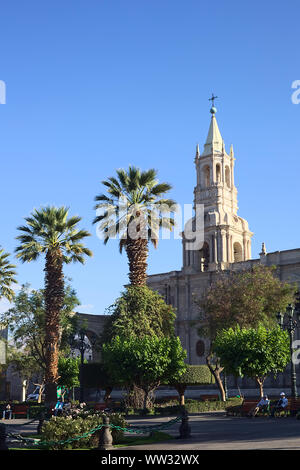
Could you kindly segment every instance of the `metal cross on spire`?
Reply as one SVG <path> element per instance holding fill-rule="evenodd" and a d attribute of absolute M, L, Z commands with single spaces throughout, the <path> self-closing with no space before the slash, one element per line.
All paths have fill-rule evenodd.
<path fill-rule="evenodd" d="M 212 107 L 214 107 L 214 100 L 218 98 L 218 96 L 214 96 L 213 92 L 212 95 L 212 97 L 208 99 L 210 100 L 208 101 L 212 101 Z"/>

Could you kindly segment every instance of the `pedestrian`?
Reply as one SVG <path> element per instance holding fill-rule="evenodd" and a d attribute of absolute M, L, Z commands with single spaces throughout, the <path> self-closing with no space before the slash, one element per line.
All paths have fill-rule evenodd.
<path fill-rule="evenodd" d="M 3 414 L 2 419 L 5 419 L 6 415 L 8 415 L 8 418 L 6 419 L 12 419 L 12 409 L 10 403 L 10 401 L 6 406 L 3 411 Z"/>
<path fill-rule="evenodd" d="M 271 417 L 274 417 L 276 411 L 282 411 L 285 409 L 288 404 L 288 400 L 286 397 L 284 392 L 283 391 L 280 395 L 280 399 L 278 401 L 272 408 L 271 413 Z"/>

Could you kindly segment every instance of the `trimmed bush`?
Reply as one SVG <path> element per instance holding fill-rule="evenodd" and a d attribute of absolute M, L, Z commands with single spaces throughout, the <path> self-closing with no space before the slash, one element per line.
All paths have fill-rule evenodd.
<path fill-rule="evenodd" d="M 171 384 L 177 391 L 179 395 L 179 400 L 181 406 L 185 404 L 184 398 L 184 394 L 187 386 L 192 385 L 206 385 L 215 384 L 215 380 L 209 369 L 207 365 L 188 365 L 186 371 L 176 382 Z"/>

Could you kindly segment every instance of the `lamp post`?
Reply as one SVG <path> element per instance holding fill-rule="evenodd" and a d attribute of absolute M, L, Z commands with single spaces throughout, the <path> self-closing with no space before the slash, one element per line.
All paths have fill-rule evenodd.
<path fill-rule="evenodd" d="M 83 379 L 82 372 L 83 374 L 84 355 L 86 351 L 90 350 L 90 345 L 86 342 L 85 337 L 86 339 L 86 332 L 82 327 L 77 334 L 76 336 L 72 335 L 71 334 L 69 343 L 72 350 L 79 350 L 80 354 L 80 372 L 79 376 L 80 386 L 80 403 L 84 402 L 84 394 Z"/>
<path fill-rule="evenodd" d="M 285 313 L 278 312 L 277 317 L 278 323 L 281 329 L 284 329 L 288 331 L 290 340 L 291 364 L 291 393 L 293 398 L 298 398 L 297 385 L 296 366 L 292 359 L 292 357 L 294 350 L 293 345 L 294 337 L 294 333 L 298 325 L 297 319 L 294 319 L 294 315 L 295 309 L 290 303 L 287 308 Z M 297 310 L 297 314 L 299 317 L 300 312 Z M 285 320 L 285 316 L 287 316 L 287 320 Z"/>

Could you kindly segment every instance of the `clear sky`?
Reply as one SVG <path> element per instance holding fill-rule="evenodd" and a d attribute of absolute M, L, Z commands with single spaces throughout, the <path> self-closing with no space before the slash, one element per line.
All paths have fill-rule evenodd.
<path fill-rule="evenodd" d="M 81 312 L 102 314 L 118 295 L 127 280 L 127 258 L 119 254 L 117 240 L 104 245 L 96 236 L 92 221 L 94 217 L 94 196 L 102 191 L 101 181 L 114 174 L 116 169 L 133 164 L 143 169 L 157 168 L 160 179 L 174 185 L 170 195 L 181 204 L 192 203 L 195 182 L 194 153 L 198 142 L 202 151 L 210 120 L 208 99 L 214 91 L 220 98 L 216 101 L 218 123 L 228 151 L 232 142 L 236 156 L 235 181 L 238 189 L 239 215 L 247 219 L 253 234 L 252 256 L 257 257 L 264 240 L 268 252 L 299 247 L 300 106 L 292 103 L 292 82 L 300 80 L 299 55 L 299 26 L 300 4 L 295 0 L 281 2 L 265 1 L 137 0 L 12 0 L 1 3 L 0 20 L 0 79 L 6 83 L 6 104 L 0 104 L 1 218 L 0 244 L 12 254 L 16 245 L 16 228 L 33 209 L 47 204 L 70 206 L 70 213 L 82 216 L 81 226 L 91 231 L 92 235 L 87 241 L 95 256 L 85 264 L 65 268 L 82 303 Z M 181 242 L 177 240 L 161 241 L 157 250 L 150 250 L 149 274 L 181 269 Z M 18 282 L 29 282 L 35 289 L 43 286 L 43 261 L 23 265 L 18 263 Z"/>

